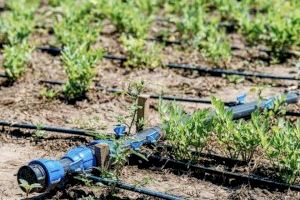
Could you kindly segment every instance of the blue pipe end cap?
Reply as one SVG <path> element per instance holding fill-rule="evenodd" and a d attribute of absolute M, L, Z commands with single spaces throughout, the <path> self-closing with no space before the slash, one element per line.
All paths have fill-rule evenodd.
<path fill-rule="evenodd" d="M 42 166 L 46 173 L 47 183 L 48 186 L 58 183 L 64 178 L 65 173 L 64 169 L 62 165 L 59 161 L 54 160 L 42 159 L 38 159 L 40 160 L 35 160 L 29 163 L 29 165 L 34 165 L 34 164 Z"/>
<path fill-rule="evenodd" d="M 113 129 L 115 134 L 117 137 L 121 137 L 125 135 L 126 127 L 125 125 L 118 125 Z"/>

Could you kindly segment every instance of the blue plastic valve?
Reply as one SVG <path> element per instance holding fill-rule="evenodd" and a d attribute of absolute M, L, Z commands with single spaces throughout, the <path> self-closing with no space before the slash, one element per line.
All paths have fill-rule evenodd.
<path fill-rule="evenodd" d="M 267 100 L 263 103 L 262 107 L 265 109 L 272 109 L 274 105 L 274 99 L 272 98 Z"/>
<path fill-rule="evenodd" d="M 139 150 L 140 148 L 143 144 L 143 142 L 138 141 L 134 141 L 130 143 L 130 147 L 134 150 Z"/>
<path fill-rule="evenodd" d="M 246 98 L 247 94 L 245 93 L 240 95 L 239 95 L 236 97 L 238 104 L 245 104 L 246 100 Z"/>
<path fill-rule="evenodd" d="M 113 129 L 115 134 L 117 138 L 121 137 L 125 135 L 126 127 L 125 125 L 118 125 Z"/>
<path fill-rule="evenodd" d="M 160 137 L 159 132 L 155 132 L 151 134 L 147 136 L 146 135 L 146 139 L 148 143 L 155 143 L 159 138 Z"/>

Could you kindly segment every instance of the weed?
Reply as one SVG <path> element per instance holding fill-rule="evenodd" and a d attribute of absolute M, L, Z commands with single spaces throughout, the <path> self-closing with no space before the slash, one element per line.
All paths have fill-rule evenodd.
<path fill-rule="evenodd" d="M 36 189 L 41 188 L 43 187 L 38 183 L 29 184 L 26 180 L 22 179 L 19 179 L 19 186 L 24 189 L 26 193 L 26 197 L 28 197 L 30 193 Z"/>
<path fill-rule="evenodd" d="M 226 77 L 230 83 L 232 83 L 236 84 L 241 83 L 245 81 L 245 77 L 237 75 L 230 75 L 226 76 Z"/>
<path fill-rule="evenodd" d="M 92 185 L 92 180 L 88 179 L 88 178 L 86 173 L 82 173 L 74 177 L 76 179 L 80 181 L 86 186 L 91 187 Z"/>
<path fill-rule="evenodd" d="M 52 100 L 56 98 L 58 94 L 58 92 L 56 90 L 47 88 L 43 88 L 40 93 L 41 97 L 45 98 L 46 99 Z"/>
<path fill-rule="evenodd" d="M 47 135 L 47 133 L 46 132 L 41 129 L 43 129 L 43 125 L 41 124 L 37 124 L 36 127 L 37 125 L 37 130 L 34 132 L 33 137 L 37 139 L 42 139 L 46 137 Z"/>
<path fill-rule="evenodd" d="M 147 158 L 142 154 L 132 149 L 128 148 L 123 148 L 124 141 L 119 139 L 120 140 L 115 140 L 111 154 L 110 161 L 113 167 L 113 171 L 116 179 L 118 180 L 122 172 L 124 166 L 127 162 L 128 156 L 132 154 L 134 154 L 145 160 L 147 160 Z"/>

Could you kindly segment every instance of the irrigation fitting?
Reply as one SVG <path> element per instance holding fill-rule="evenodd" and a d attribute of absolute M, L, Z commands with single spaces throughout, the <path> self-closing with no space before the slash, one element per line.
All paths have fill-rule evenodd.
<path fill-rule="evenodd" d="M 109 156 L 114 153 L 115 142 L 110 139 L 105 140 L 98 140 L 92 141 L 89 145 L 85 146 L 79 146 L 68 151 L 62 158 L 58 160 L 46 159 L 43 158 L 31 161 L 28 165 L 22 166 L 19 170 L 17 174 L 18 181 L 22 179 L 26 180 L 30 184 L 37 183 L 41 185 L 41 188 L 36 188 L 31 192 L 43 192 L 47 190 L 50 190 L 63 183 L 69 176 L 80 173 L 91 171 L 93 168 L 98 167 L 101 161 L 95 152 L 95 146 L 100 145 L 107 145 L 109 150 Z M 158 127 L 154 127 L 142 131 L 133 136 L 129 139 L 125 140 L 122 144 L 122 149 L 137 149 L 146 144 L 151 144 L 155 142 L 162 137 L 162 130 Z M 101 151 L 97 153 L 101 155 Z"/>

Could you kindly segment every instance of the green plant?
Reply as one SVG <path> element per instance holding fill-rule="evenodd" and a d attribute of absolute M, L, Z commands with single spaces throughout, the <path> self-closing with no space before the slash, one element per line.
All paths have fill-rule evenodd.
<path fill-rule="evenodd" d="M 148 32 L 148 30 L 153 20 L 152 18 L 144 14 L 140 8 L 148 5 L 142 5 L 143 3 L 136 2 L 132 3 L 132 1 L 126 2 L 115 0 L 108 0 L 110 1 L 105 1 L 99 4 L 99 9 L 101 14 L 108 18 L 116 27 L 116 28 L 119 33 L 125 33 L 134 37 L 139 38 L 145 38 Z M 132 4 L 137 4 L 141 6 L 135 6 Z M 151 12 L 150 6 L 147 9 Z"/>
<path fill-rule="evenodd" d="M 83 97 L 89 88 L 95 75 L 94 67 L 98 60 L 102 58 L 103 53 L 102 50 L 89 50 L 84 43 L 78 47 L 75 43 L 74 45 L 66 46 L 62 54 L 62 58 L 64 65 L 68 78 L 68 80 L 64 86 L 63 91 L 65 95 L 68 100 L 75 100 Z"/>
<path fill-rule="evenodd" d="M 174 103 L 172 104 L 168 104 L 160 103 L 159 110 L 160 115 L 161 119 L 162 127 L 166 135 L 165 136 L 166 140 L 171 144 L 173 151 L 176 157 L 180 159 L 195 159 L 189 149 L 193 148 L 198 152 L 202 151 L 206 145 L 209 138 L 212 127 L 211 119 L 209 110 L 201 110 L 197 111 L 191 115 L 186 114 L 179 106 Z"/>
<path fill-rule="evenodd" d="M 59 22 L 54 25 L 54 33 L 58 41 L 62 44 L 66 46 L 73 45 L 80 45 L 84 43 L 89 47 L 94 43 L 95 43 L 98 37 L 101 30 L 99 23 L 92 23 L 92 19 L 93 19 L 90 15 L 86 15 L 78 14 L 79 16 L 75 14 L 68 17 L 66 17 L 63 21 Z"/>
<path fill-rule="evenodd" d="M 267 132 L 269 127 L 268 119 L 265 115 L 261 115 L 259 111 L 252 113 L 250 121 L 246 121 L 242 120 L 238 121 L 233 121 L 233 116 L 232 112 L 225 108 L 224 103 L 212 96 L 212 103 L 215 109 L 215 115 L 213 118 L 214 129 L 218 143 L 224 148 L 225 153 L 228 157 L 236 159 L 241 158 L 245 161 L 249 162 L 257 148 L 260 144 L 261 140 L 261 135 L 263 135 Z"/>
<path fill-rule="evenodd" d="M 44 98 L 51 100 L 55 99 L 57 97 L 58 93 L 56 90 L 47 88 L 43 88 L 40 93 L 40 95 Z"/>
<path fill-rule="evenodd" d="M 236 84 L 241 83 L 245 81 L 245 77 L 237 75 L 230 75 L 226 76 L 226 77 L 230 83 L 232 83 Z"/>
<path fill-rule="evenodd" d="M 262 143 L 266 153 L 267 157 L 271 162 L 278 170 L 278 174 L 281 179 L 290 184 L 294 184 L 300 172 L 300 142 L 299 144 L 300 136 L 300 119 L 294 125 L 290 123 L 280 120 L 277 126 L 272 126 L 272 132 L 268 136 L 264 138 L 263 143 Z"/>
<path fill-rule="evenodd" d="M 88 179 L 87 174 L 86 173 L 82 173 L 74 177 L 76 179 L 80 181 L 86 186 L 91 187 L 93 183 L 92 180 Z"/>
<path fill-rule="evenodd" d="M 295 6 L 293 2 L 285 1 L 278 0 L 278 1 L 267 2 L 267 3 L 259 6 L 264 10 L 264 12 L 260 12 L 253 16 L 250 14 L 251 10 L 251 5 L 244 12 L 240 12 L 237 16 L 237 21 L 239 22 L 240 30 L 246 37 L 251 44 L 255 44 L 262 43 L 269 47 L 271 51 L 271 55 L 274 61 L 279 59 L 281 60 L 285 58 L 285 54 L 289 48 L 295 45 L 299 45 L 299 37 L 297 36 L 300 30 L 300 18 L 298 14 L 300 10 L 299 6 Z"/>
<path fill-rule="evenodd" d="M 131 99 L 132 103 L 128 109 L 129 110 L 129 114 L 125 116 L 119 116 L 117 117 L 118 123 L 125 124 L 128 128 L 128 135 L 130 135 L 132 129 L 135 124 L 138 125 L 142 126 L 142 124 L 138 124 L 136 117 L 138 109 L 139 109 L 138 103 L 138 99 L 141 93 L 143 92 L 144 88 L 144 82 L 142 81 L 140 82 L 135 82 L 130 84 L 126 93 L 129 98 Z M 130 122 L 128 124 L 127 122 L 129 118 Z M 141 121 L 140 123 L 142 123 Z"/>
<path fill-rule="evenodd" d="M 161 55 L 161 50 L 160 46 L 154 43 L 147 44 L 147 42 L 143 39 L 139 39 L 128 36 L 128 37 L 123 35 L 120 39 L 122 43 L 128 58 L 128 59 L 125 63 L 126 66 L 141 68 L 145 67 L 150 68 L 154 68 L 160 66 L 162 62 Z"/>
<path fill-rule="evenodd" d="M 26 193 L 26 197 L 28 197 L 30 193 L 36 189 L 41 188 L 43 187 L 38 183 L 29 184 L 26 180 L 22 179 L 19 179 L 19 186 L 24 189 Z"/>
<path fill-rule="evenodd" d="M 4 46 L 3 55 L 4 59 L 3 64 L 4 69 L 5 67 L 5 72 L 11 82 L 15 81 L 18 78 L 23 74 L 25 70 L 27 65 L 29 64 L 30 56 L 32 49 L 28 44 L 27 42 L 23 41 L 23 42 L 16 44 L 13 46 L 6 45 Z"/>
<path fill-rule="evenodd" d="M 12 45 L 17 44 L 21 42 L 28 37 L 34 28 L 35 21 L 34 20 L 34 14 L 39 4 L 39 1 L 34 0 L 30 1 L 22 0 L 21 1 L 15 0 L 11 0 L 6 2 L 7 6 L 10 10 L 10 12 L 4 13 L 2 15 L 0 19 L 0 30 L 1 38 L 2 42 L 7 43 Z"/>
<path fill-rule="evenodd" d="M 215 63 L 226 62 L 230 60 L 231 54 L 231 48 L 227 38 L 223 30 L 219 28 L 220 19 L 216 18 L 210 18 L 207 12 L 207 4 L 203 1 L 192 1 L 178 10 L 181 16 L 172 18 L 176 25 L 177 30 L 180 34 L 181 40 L 187 41 L 188 45 L 192 45 L 200 50 L 204 55 L 206 57 Z"/>
<path fill-rule="evenodd" d="M 120 140 L 115 140 L 114 143 L 113 148 L 111 153 L 110 162 L 113 167 L 113 171 L 116 179 L 120 179 L 119 178 L 122 172 L 122 170 L 124 166 L 127 162 L 128 158 L 129 155 L 134 154 L 145 160 L 147 160 L 147 158 L 142 154 L 130 148 L 125 148 L 123 147 L 124 141 L 119 139 Z"/>
<path fill-rule="evenodd" d="M 42 139 L 46 137 L 47 135 L 47 133 L 46 132 L 41 129 L 43 129 L 43 125 L 41 124 L 37 124 L 36 127 L 37 125 L 37 130 L 34 132 L 33 137 L 37 139 Z"/>

